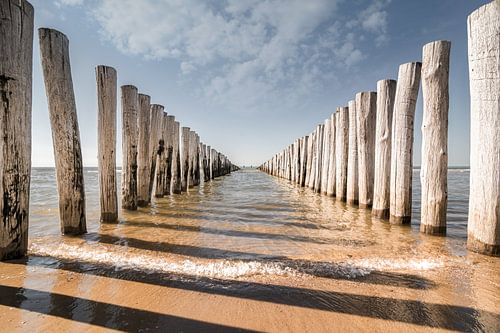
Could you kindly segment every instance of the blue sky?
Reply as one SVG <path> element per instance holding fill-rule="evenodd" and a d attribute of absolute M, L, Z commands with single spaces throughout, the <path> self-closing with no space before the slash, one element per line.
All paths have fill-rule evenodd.
<path fill-rule="evenodd" d="M 373 0 L 311 0 L 307 1 L 279 0 L 218 1 L 214 0 L 30 0 L 35 8 L 35 27 L 50 27 L 64 32 L 70 39 L 71 62 L 85 166 L 97 166 L 97 111 L 94 67 L 101 64 L 115 67 L 118 72 L 118 85 L 135 84 L 142 93 L 150 95 L 153 103 L 161 104 L 185 126 L 191 127 L 200 134 L 202 141 L 225 153 L 235 163 L 241 165 L 260 164 L 298 137 L 308 134 L 339 106 L 344 106 L 359 91 L 375 90 L 377 80 L 397 77 L 398 66 L 402 63 L 421 60 L 422 45 L 435 40 L 446 39 L 452 41 L 450 78 L 449 165 L 469 165 L 469 102 L 466 19 L 471 12 L 489 1 L 485 0 Z M 54 166 L 52 142 L 36 32 L 34 53 L 33 104 L 33 166 Z M 416 110 L 414 164 L 420 165 L 420 132 L 422 109 L 421 91 Z M 121 165 L 121 131 L 118 133 L 118 165 Z"/>

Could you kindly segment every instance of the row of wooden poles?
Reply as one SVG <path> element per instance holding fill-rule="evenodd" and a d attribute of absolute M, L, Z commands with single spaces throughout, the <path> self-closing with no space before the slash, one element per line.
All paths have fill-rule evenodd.
<path fill-rule="evenodd" d="M 31 4 L 24 0 L 0 0 L 0 200 L 0 260 L 22 257 L 26 254 L 28 241 L 29 198 L 31 165 L 31 129 L 34 10 Z M 187 191 L 191 187 L 229 173 L 237 169 L 226 156 L 201 142 L 199 135 L 188 127 L 181 127 L 173 115 L 167 115 L 162 105 L 151 104 L 149 96 L 138 93 L 138 89 L 131 85 L 121 86 L 122 120 L 122 141 L 123 159 L 121 193 L 122 208 L 132 210 L 149 205 L 152 196 L 158 197 Z M 85 198 L 82 155 L 79 130 L 69 58 L 69 41 L 63 33 L 50 29 L 40 28 L 39 33 L 40 50 L 49 110 L 55 159 L 61 229 L 62 234 L 78 235 L 86 232 Z M 99 65 L 96 69 L 98 112 L 98 153 L 101 220 L 105 222 L 116 222 L 118 218 L 116 167 L 117 74 L 113 68 Z"/>
<path fill-rule="evenodd" d="M 332 196 L 351 205 L 357 205 L 361 208 L 371 208 L 373 216 L 389 220 L 393 224 L 410 224 L 412 209 L 412 188 L 414 125 L 416 103 L 421 81 L 423 95 L 422 156 L 420 173 L 421 189 L 421 218 L 420 231 L 427 234 L 442 235 L 446 234 L 448 146 L 449 73 L 450 41 L 435 41 L 424 46 L 422 62 L 403 63 L 399 68 L 398 80 L 382 80 L 377 82 L 377 92 L 357 92 L 354 100 L 348 101 L 348 106 L 340 107 L 310 134 L 297 139 L 283 150 L 261 165 L 260 170 L 310 188 L 317 192 Z M 500 5 L 498 0 L 477 9 L 468 17 L 468 27 L 471 109 L 470 192 L 468 230 L 468 249 L 490 255 L 500 255 L 500 28 Z"/>

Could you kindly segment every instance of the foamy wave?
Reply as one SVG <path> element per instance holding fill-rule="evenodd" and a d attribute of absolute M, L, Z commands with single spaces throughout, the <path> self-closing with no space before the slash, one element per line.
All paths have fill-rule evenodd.
<path fill-rule="evenodd" d="M 441 260 L 419 259 L 400 260 L 388 259 L 362 259 L 336 263 L 326 262 L 318 262 L 299 260 L 251 260 L 247 261 L 239 260 L 213 260 L 209 261 L 176 260 L 171 257 L 158 256 L 142 252 L 117 250 L 110 246 L 95 244 L 72 245 L 68 244 L 42 244 L 32 243 L 30 247 L 31 255 L 50 256 L 58 259 L 108 265 L 118 270 L 122 269 L 188 275 L 200 277 L 219 278 L 239 278 L 260 275 L 305 277 L 310 276 L 333 278 L 342 278 L 353 279 L 368 275 L 374 271 L 407 270 L 428 270 L 438 268 L 444 265 Z"/>

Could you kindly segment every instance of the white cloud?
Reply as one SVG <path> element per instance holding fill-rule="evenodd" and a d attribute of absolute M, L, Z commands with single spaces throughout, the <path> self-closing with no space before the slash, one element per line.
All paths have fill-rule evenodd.
<path fill-rule="evenodd" d="M 335 68 L 354 66 L 365 58 L 359 45 L 360 32 L 376 34 L 376 39 L 382 41 L 386 32 L 387 14 L 383 9 L 387 1 L 376 1 L 354 18 L 345 18 L 337 13 L 340 0 L 269 0 L 223 1 L 215 2 L 195 0 L 101 0 L 93 2 L 92 16 L 99 23 L 103 37 L 124 53 L 158 59 L 173 59 L 178 61 L 182 75 L 193 75 L 202 88 L 202 93 L 212 101 L 233 108 L 251 109 L 262 105 L 294 100 L 314 89 L 323 86 L 334 77 Z M 84 0 L 57 0 L 66 3 L 80 3 Z"/>
<path fill-rule="evenodd" d="M 58 7 L 65 6 L 71 6 L 82 5 L 84 2 L 84 0 L 57 0 L 54 2 Z"/>

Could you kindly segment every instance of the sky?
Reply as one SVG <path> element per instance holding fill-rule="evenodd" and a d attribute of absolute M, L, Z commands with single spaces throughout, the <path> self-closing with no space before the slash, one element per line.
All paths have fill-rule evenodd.
<path fill-rule="evenodd" d="M 181 124 L 196 131 L 203 142 L 225 154 L 237 165 L 259 165 L 299 137 L 309 134 L 340 106 L 345 106 L 359 91 L 375 91 L 378 79 L 397 79 L 398 65 L 413 61 L 421 61 L 423 44 L 442 39 L 451 41 L 449 134 L 449 166 L 469 165 L 469 97 L 467 51 L 467 16 L 489 0 L 372 0 L 204 0 L 30 0 L 35 8 L 35 29 L 42 27 L 54 28 L 66 34 L 70 41 L 70 56 L 84 162 L 85 166 L 97 166 L 97 113 L 95 65 L 107 65 L 116 68 L 118 73 L 118 85 L 133 84 L 143 93 L 151 96 L 152 102 L 164 105 L 168 114 L 174 115 Z M 54 165 L 50 125 L 38 44 L 38 32 L 35 30 L 34 47 L 33 92 L 32 161 L 33 167 Z M 420 89 L 415 121 L 414 165 L 420 166 L 422 109 Z M 117 164 L 121 166 L 121 112 L 118 100 Z"/>

